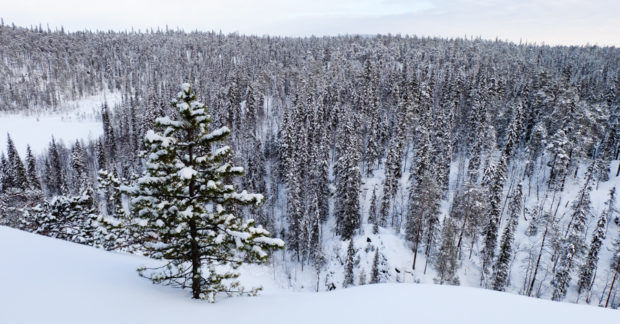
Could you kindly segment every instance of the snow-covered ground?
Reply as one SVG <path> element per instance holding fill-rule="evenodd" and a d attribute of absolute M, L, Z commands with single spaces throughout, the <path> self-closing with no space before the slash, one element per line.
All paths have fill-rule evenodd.
<path fill-rule="evenodd" d="M 0 323 L 14 324 L 25 323 L 167 323 L 357 323 L 519 323 L 618 323 L 620 312 L 596 307 L 556 302 L 473 288 L 418 284 L 378 284 L 318 293 L 294 292 L 280 288 L 274 279 L 273 269 L 267 266 L 245 268 L 241 279 L 248 287 L 261 282 L 266 289 L 259 297 L 220 298 L 216 304 L 191 300 L 187 291 L 154 285 L 137 275 L 135 269 L 141 264 L 155 262 L 138 256 L 108 252 L 0 226 Z"/>
<path fill-rule="evenodd" d="M 14 142 L 17 149 L 22 158 L 25 156 L 26 146 L 30 145 L 34 154 L 39 154 L 48 148 L 53 135 L 57 141 L 61 141 L 68 145 L 79 139 L 96 139 L 102 135 L 103 131 L 100 116 L 102 103 L 107 102 L 111 108 L 121 100 L 120 93 L 101 92 L 100 94 L 86 97 L 80 100 L 62 103 L 53 111 L 38 111 L 34 108 L 32 113 L 28 115 L 20 114 L 0 114 L 0 150 L 6 153 L 7 135 L 8 133 Z"/>
<path fill-rule="evenodd" d="M 404 232 L 399 233 L 392 229 L 381 228 L 378 235 L 372 233 L 372 226 L 363 224 L 359 234 L 354 237 L 355 256 L 354 281 L 357 286 L 360 276 L 369 280 L 374 256 L 377 248 L 383 258 L 383 263 L 380 267 L 382 282 L 389 282 L 433 284 L 438 276 L 430 262 L 424 271 L 427 259 L 422 248 L 418 253 L 415 273 L 412 269 L 413 253 L 411 244 L 405 238 Z M 540 248 L 541 238 L 544 228 L 540 229 L 537 235 L 530 237 L 525 234 L 530 222 L 522 214 L 515 236 L 514 256 L 512 261 L 509 284 L 505 291 L 515 294 L 524 294 L 524 282 L 530 282 L 526 275 L 530 254 L 536 256 Z M 348 241 L 343 241 L 329 228 L 336 228 L 331 217 L 323 227 L 323 249 L 327 262 L 323 268 L 318 283 L 319 291 L 325 291 L 331 282 L 337 287 L 341 287 L 344 280 L 344 263 L 347 253 Z M 620 228 L 610 219 L 607 226 L 607 236 L 599 253 L 598 274 L 593 284 L 591 305 L 598 305 L 609 284 L 612 274 L 609 264 L 614 249 L 612 242 L 617 239 Z M 620 188 L 620 177 L 614 176 L 620 161 L 616 160 L 611 164 L 609 181 L 595 184 L 591 193 L 592 215 L 588 220 L 588 230 L 585 236 L 585 243 L 590 244 L 591 234 L 600 216 L 606 209 L 605 203 L 609 198 L 609 192 L 612 187 Z M 276 259 L 277 272 L 287 274 L 281 282 L 285 282 L 293 289 L 303 291 L 315 291 L 317 285 L 316 270 L 307 264 L 302 268 L 297 262 L 281 262 L 281 256 Z M 470 258 L 470 242 L 465 242 L 463 249 L 464 256 L 460 261 L 460 266 L 457 274 L 462 287 L 480 287 L 480 266 L 478 254 L 482 246 L 477 242 Z M 569 177 L 558 208 L 556 200 L 557 215 L 561 229 L 565 230 L 571 211 L 571 205 L 584 183 L 586 165 L 582 165 L 576 177 Z M 544 299 L 550 299 L 552 291 L 550 284 L 552 276 L 551 251 L 548 237 L 533 294 Z M 384 180 L 384 172 L 382 168 L 363 180 L 360 197 L 360 207 L 364 223 L 370 206 L 373 188 L 377 188 L 377 194 L 381 190 Z M 536 179 L 531 182 L 527 179 L 523 181 L 525 205 L 529 210 L 535 209 L 544 195 L 537 196 Z M 400 185 L 401 189 L 397 193 L 395 199 L 395 210 L 402 214 L 407 202 L 408 191 L 403 190 L 407 185 L 409 170 L 405 169 Z M 440 213 L 442 218 L 449 213 L 450 201 L 454 196 L 457 168 L 456 161 L 452 166 L 448 199 L 442 201 Z M 513 189 L 520 178 L 523 165 L 519 163 L 509 172 L 505 188 L 506 194 Z M 564 303 L 586 303 L 586 297 L 578 298 L 575 286 L 577 281 L 575 273 Z M 544 187 L 545 178 L 541 175 L 539 186 Z M 506 221 L 507 211 L 505 211 L 500 234 Z M 550 205 L 551 197 L 548 197 L 545 207 Z M 572 272 L 576 273 L 582 260 Z M 401 220 L 403 226 L 405 220 Z"/>

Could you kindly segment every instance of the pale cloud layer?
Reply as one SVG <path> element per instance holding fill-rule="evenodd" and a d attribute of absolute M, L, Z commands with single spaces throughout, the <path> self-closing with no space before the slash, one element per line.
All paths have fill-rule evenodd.
<path fill-rule="evenodd" d="M 141 30 L 168 26 L 174 29 L 233 32 L 244 34 L 298 36 L 320 35 L 396 33 L 448 37 L 480 36 L 487 39 L 495 39 L 552 44 L 591 44 L 620 46 L 620 1 L 616 0 L 390 0 L 222 0 L 103 0 L 97 1 L 73 0 L 0 0 L 0 15 L 6 23 L 27 26 L 40 24 L 54 28 L 61 26 L 68 30 Z"/>

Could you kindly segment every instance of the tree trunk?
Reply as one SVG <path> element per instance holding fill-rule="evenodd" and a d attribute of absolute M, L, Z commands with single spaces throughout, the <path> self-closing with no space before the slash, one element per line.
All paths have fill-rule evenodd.
<path fill-rule="evenodd" d="M 319 292 L 320 278 L 320 268 L 317 267 L 317 275 L 316 288 L 316 292 Z"/>
<path fill-rule="evenodd" d="M 474 233 L 474 237 L 473 235 L 471 242 L 469 255 L 468 258 L 470 261 L 472 256 L 474 246 L 477 239 L 477 235 L 478 234 Z"/>
<path fill-rule="evenodd" d="M 467 222 L 469 214 L 467 213 L 465 213 L 465 214 L 461 228 L 457 244 L 458 255 L 459 261 L 462 257 L 461 248 L 462 240 Z"/>
<path fill-rule="evenodd" d="M 532 277 L 532 279 L 528 290 L 527 291 L 527 296 L 531 296 L 532 291 L 534 286 L 537 274 L 538 269 L 540 264 L 541 258 L 543 252 L 546 236 L 548 232 L 548 225 L 547 225 L 543 234 L 541 245 L 539 253 Z"/>
<path fill-rule="evenodd" d="M 605 308 L 607 308 L 609 303 L 610 299 L 614 286 L 617 275 L 620 270 L 620 258 L 619 256 L 615 269 L 614 274 L 610 288 L 605 305 Z"/>
<path fill-rule="evenodd" d="M 429 236 L 429 239 L 427 243 L 426 254 L 425 252 L 426 257 L 424 270 L 423 273 L 426 274 L 426 272 L 430 255 L 432 240 L 432 236 Z"/>
<path fill-rule="evenodd" d="M 414 249 L 414 256 L 413 261 L 412 270 L 415 271 L 415 267 L 416 263 L 418 249 L 419 243 L 420 234 L 421 230 L 421 223 L 419 227 L 418 225 L 418 228 L 416 232 L 416 237 Z"/>
<path fill-rule="evenodd" d="M 596 279 L 597 274 L 597 270 L 595 270 L 593 278 L 588 287 L 588 289 L 586 297 L 586 301 L 589 305 L 590 304 L 592 296 L 592 290 L 594 283 Z"/>
<path fill-rule="evenodd" d="M 191 242 L 190 247 L 190 251 L 192 266 L 192 298 L 199 299 L 201 292 L 201 273 L 200 275 L 201 260 L 200 249 L 198 243 L 198 232 L 196 222 L 193 218 L 189 220 Z M 189 160 L 189 164 L 192 168 L 194 166 L 193 153 L 193 145 L 188 145 Z M 194 180 L 192 179 L 189 184 L 188 192 L 190 197 L 193 197 L 195 189 L 194 186 Z M 188 130 L 188 140 L 190 140 L 193 136 L 192 132 Z"/>
<path fill-rule="evenodd" d="M 192 273 L 192 298 L 196 299 L 200 299 L 200 293 L 201 289 L 200 284 L 201 279 L 200 270 L 200 255 L 199 248 L 197 242 L 197 229 L 195 221 L 193 219 L 189 221 L 190 228 L 191 242 L 191 248 Z"/>

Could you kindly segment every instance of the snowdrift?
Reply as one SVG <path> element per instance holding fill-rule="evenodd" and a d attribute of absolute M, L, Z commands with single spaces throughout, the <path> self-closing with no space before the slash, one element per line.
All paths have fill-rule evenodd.
<path fill-rule="evenodd" d="M 273 269 L 268 267 L 255 267 L 242 271 L 242 281 L 249 286 L 261 282 L 266 290 L 258 297 L 220 298 L 216 305 L 190 299 L 189 292 L 153 284 L 137 275 L 135 269 L 142 264 L 151 264 L 156 261 L 137 256 L 109 252 L 36 235 L 0 226 L 0 324 L 29 323 L 202 323 L 416 323 L 618 323 L 620 312 L 596 307 L 555 302 L 473 288 L 415 284 L 379 284 L 319 293 L 302 292 L 296 293 L 280 288 L 273 278 Z"/>

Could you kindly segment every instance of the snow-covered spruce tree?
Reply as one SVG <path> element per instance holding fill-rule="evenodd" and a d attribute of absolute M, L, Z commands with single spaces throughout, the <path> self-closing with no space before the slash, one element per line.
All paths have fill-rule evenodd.
<path fill-rule="evenodd" d="M 109 216 L 118 217 L 124 217 L 124 212 L 122 204 L 122 194 L 120 190 L 122 183 L 115 168 L 112 172 L 102 169 L 98 171 L 98 187 L 102 194 L 104 202 L 106 214 Z"/>
<path fill-rule="evenodd" d="M 485 145 L 485 136 L 479 136 L 489 132 L 488 125 L 486 104 L 482 101 L 478 88 L 473 88 L 469 94 L 471 107 L 471 111 L 469 123 L 471 129 L 468 135 L 468 143 L 471 143 L 467 148 L 470 158 L 467 167 L 467 181 L 475 185 L 477 183 L 479 175 L 479 170 L 481 163 L 481 157 L 483 148 Z"/>
<path fill-rule="evenodd" d="M 581 294 L 584 290 L 589 293 L 594 279 L 597 268 L 597 264 L 599 259 L 599 252 L 606 235 L 607 223 L 613 217 L 615 202 L 615 187 L 610 190 L 608 201 L 606 203 L 607 209 L 602 214 L 597 222 L 597 226 L 593 234 L 588 253 L 585 260 L 580 269 L 578 285 L 578 293 Z M 586 301 L 589 302 L 589 295 Z"/>
<path fill-rule="evenodd" d="M 29 185 L 26 170 L 22 161 L 18 153 L 10 136 L 7 133 L 7 154 L 9 166 L 9 172 L 12 178 L 12 187 L 19 190 L 24 190 L 28 189 Z"/>
<path fill-rule="evenodd" d="M 353 242 L 351 238 L 347 250 L 347 255 L 344 267 L 345 272 L 344 273 L 344 279 L 343 286 L 346 288 L 354 285 L 354 264 L 355 250 Z"/>
<path fill-rule="evenodd" d="M 583 252 L 585 245 L 583 236 L 586 228 L 586 221 L 591 213 L 591 202 L 590 198 L 591 186 L 591 182 L 593 174 L 593 165 L 591 165 L 588 170 L 585 183 L 578 195 L 572 206 L 572 214 L 569 223 L 569 231 L 567 236 L 563 239 L 559 248 L 559 258 L 551 284 L 553 288 L 552 300 L 559 301 L 563 299 L 566 295 L 571 278 L 571 273 L 577 257 Z"/>
<path fill-rule="evenodd" d="M 84 158 L 84 152 L 81 145 L 79 141 L 76 141 L 71 151 L 71 166 L 73 177 L 72 181 L 73 183 L 73 191 L 78 193 L 90 185 L 89 182 L 89 177 L 86 162 Z"/>
<path fill-rule="evenodd" d="M 9 163 L 4 153 L 2 153 L 0 157 L 0 188 L 2 193 L 6 193 L 7 189 L 11 188 L 12 186 L 13 181 L 10 164 Z"/>
<path fill-rule="evenodd" d="M 308 212 L 306 213 L 307 221 L 307 233 L 306 241 L 304 242 L 307 255 L 304 259 L 307 259 L 315 261 L 321 261 L 320 259 L 322 255 L 321 246 L 321 227 L 320 214 L 318 200 L 318 195 L 315 194 L 310 204 Z"/>
<path fill-rule="evenodd" d="M 148 130 L 145 137 L 147 156 L 145 175 L 138 180 L 136 185 L 125 190 L 132 196 L 132 207 L 136 215 L 136 232 L 141 233 L 145 242 L 144 248 L 149 256 L 167 261 L 163 266 L 156 268 L 140 268 L 139 273 L 155 282 L 185 288 L 191 288 L 193 298 L 215 301 L 216 293 L 241 294 L 245 292 L 236 279 L 240 276 L 236 270 L 243 262 L 265 262 L 268 258 L 268 249 L 284 247 L 282 240 L 269 238 L 269 233 L 260 226 L 256 226 L 253 220 L 243 220 L 232 213 L 233 207 L 239 204 L 259 204 L 263 199 L 262 195 L 236 191 L 232 184 L 226 184 L 231 177 L 243 174 L 243 168 L 233 166 L 226 160 L 232 151 L 229 146 L 223 146 L 216 149 L 214 145 L 231 133 L 227 126 L 210 131 L 208 127 L 211 117 L 207 113 L 205 105 L 196 100 L 194 92 L 189 84 L 183 84 L 182 89 L 171 103 L 178 110 L 179 120 L 162 117 L 157 119 L 156 125 L 161 131 Z M 249 293 L 254 293 L 259 289 L 254 289 Z"/>
<path fill-rule="evenodd" d="M 116 143 L 114 131 L 114 128 L 111 122 L 111 115 L 110 110 L 107 104 L 108 103 L 104 103 L 101 108 L 101 114 L 104 133 L 103 135 L 105 148 L 108 154 L 112 157 L 116 152 Z"/>
<path fill-rule="evenodd" d="M 41 191 L 41 185 L 36 168 L 36 161 L 34 156 L 29 145 L 27 147 L 26 163 L 27 165 L 27 175 L 31 190 Z"/>
<path fill-rule="evenodd" d="M 377 216 L 377 204 L 376 187 L 375 187 L 372 194 L 371 201 L 368 213 L 368 223 L 370 223 L 373 227 L 373 234 L 378 234 L 379 232 L 378 228 L 379 226 L 379 220 Z"/>
<path fill-rule="evenodd" d="M 373 168 L 375 161 L 379 159 L 380 155 L 380 122 L 381 117 L 379 107 L 380 109 L 380 101 L 375 85 L 367 87 L 365 97 L 368 109 L 367 112 L 370 116 L 369 121 L 367 126 L 368 134 L 365 157 L 367 162 L 367 174 L 370 174 Z M 375 79 L 377 77 L 375 73 Z"/>
<path fill-rule="evenodd" d="M 320 209 L 317 197 L 319 195 L 315 195 L 312 204 L 315 207 L 312 207 L 311 218 L 310 238 L 308 242 L 309 246 L 308 249 L 310 254 L 309 257 L 313 262 L 317 277 L 317 284 L 316 289 L 318 293 L 319 283 L 321 270 L 326 263 L 325 256 L 323 252 L 322 241 L 322 230 L 320 213 Z"/>
<path fill-rule="evenodd" d="M 102 140 L 101 139 L 97 141 L 96 146 L 96 153 L 97 167 L 99 170 L 108 168 L 107 167 L 107 162 L 105 150 L 105 147 Z"/>
<path fill-rule="evenodd" d="M 398 189 L 398 181 L 401 177 L 402 149 L 404 140 L 400 127 L 397 136 L 392 139 L 388 149 L 385 164 L 385 171 L 386 173 L 384 182 L 383 195 L 380 213 L 381 216 L 380 221 L 380 226 L 387 226 L 387 220 L 390 214 L 392 203 L 392 199 Z"/>
<path fill-rule="evenodd" d="M 375 284 L 380 282 L 379 264 L 379 260 L 380 254 L 379 255 L 379 250 L 378 247 L 374 255 L 373 262 L 370 277 L 370 279 L 369 283 L 371 284 Z"/>
<path fill-rule="evenodd" d="M 409 198 L 409 207 L 405 231 L 407 239 L 413 243 L 413 253 L 412 270 L 415 270 L 418 250 L 423 241 L 426 245 L 425 253 L 428 261 L 439 223 L 438 216 L 439 204 L 441 197 L 440 187 L 437 182 L 435 175 L 430 168 L 430 152 L 432 149 L 428 132 L 423 133 L 423 141 L 417 161 L 417 169 L 412 179 L 412 187 Z"/>
<path fill-rule="evenodd" d="M 98 246 L 98 227 L 95 221 L 97 217 L 98 212 L 94 204 L 94 193 L 89 187 L 80 195 L 69 197 L 61 195 L 53 198 L 48 202 L 44 202 L 30 209 L 29 214 L 29 219 L 26 220 L 36 233 L 56 238 L 70 241 L 82 244 Z"/>
<path fill-rule="evenodd" d="M 130 225 L 131 219 L 126 213 L 123 206 L 121 186 L 123 186 L 123 182 L 119 177 L 115 168 L 112 172 L 103 169 L 98 171 L 98 185 L 99 191 L 103 199 L 103 204 L 105 207 L 105 213 L 100 214 L 97 221 L 100 226 L 101 241 L 100 244 L 105 248 L 110 250 L 127 249 L 131 250 L 140 244 L 135 240 Z"/>
<path fill-rule="evenodd" d="M 613 253 L 610 264 L 610 268 L 612 277 L 610 286 L 605 304 L 605 307 L 608 307 L 609 303 L 612 298 L 612 293 L 614 290 L 614 286 L 620 276 L 620 234 L 613 243 L 614 248 Z"/>
<path fill-rule="evenodd" d="M 345 143 L 344 145 L 347 149 L 337 162 L 334 170 L 336 181 L 336 192 L 335 196 L 336 200 L 335 214 L 336 218 L 337 226 L 336 230 L 343 240 L 351 239 L 356 231 L 360 226 L 359 190 L 361 185 L 361 175 L 359 167 L 359 153 L 353 121 L 347 120 L 343 134 Z"/>
<path fill-rule="evenodd" d="M 550 143 L 547 145 L 547 149 L 552 157 L 547 166 L 551 167 L 548 183 L 549 189 L 561 192 L 563 190 L 564 180 L 568 172 L 570 149 L 571 144 L 566 133 L 563 129 L 559 129 L 550 139 Z"/>
<path fill-rule="evenodd" d="M 509 282 L 510 264 L 512 260 L 513 252 L 514 233 L 517 227 L 522 203 L 522 188 L 521 184 L 518 184 L 509 206 L 510 217 L 502 235 L 500 246 L 500 250 L 493 268 L 493 278 L 492 289 L 499 291 L 504 291 Z"/>
<path fill-rule="evenodd" d="M 456 224 L 452 218 L 446 217 L 443 222 L 440 245 L 435 255 L 434 264 L 437 271 L 437 278 L 434 280 L 441 285 L 445 283 L 453 285 L 459 285 L 459 280 L 456 272 L 458 268 L 458 252 L 456 242 L 457 229 Z"/>
<path fill-rule="evenodd" d="M 63 163 L 61 159 L 59 150 L 62 149 L 56 143 L 53 137 L 49 148 L 48 159 L 46 162 L 46 184 L 48 195 L 51 196 L 64 194 L 68 193 L 66 181 L 65 170 Z"/>
<path fill-rule="evenodd" d="M 584 291 L 590 291 L 593 276 L 597 266 L 598 260 L 598 254 L 603 241 L 605 239 L 606 221 L 606 215 L 602 214 L 597 223 L 597 226 L 593 234 L 588 253 L 583 264 L 580 268 L 579 279 L 577 286 L 578 292 L 580 294 Z"/>
<path fill-rule="evenodd" d="M 612 187 L 614 188 L 610 189 L 609 198 L 607 202 L 605 203 L 606 207 L 606 212 L 605 216 L 608 222 L 612 221 L 617 222 L 617 218 L 613 217 L 618 211 L 616 208 L 616 187 Z"/>
<path fill-rule="evenodd" d="M 366 285 L 367 283 L 366 273 L 364 269 L 361 269 L 358 281 L 358 285 Z"/>
<path fill-rule="evenodd" d="M 604 140 L 601 144 L 598 149 L 600 152 L 596 158 L 595 167 L 597 178 L 601 181 L 608 181 L 609 177 L 611 160 L 615 157 L 615 151 L 618 141 L 617 134 L 618 122 L 614 122 L 610 119 L 608 127 L 608 133 L 604 136 Z"/>
<path fill-rule="evenodd" d="M 486 281 L 491 265 L 495 256 L 499 226 L 499 222 L 502 215 L 501 198 L 502 198 L 508 164 L 512 155 L 513 148 L 517 142 L 518 134 L 519 134 L 521 109 L 517 109 L 507 136 L 507 139 L 499 161 L 496 165 L 487 169 L 485 176 L 487 180 L 483 181 L 488 185 L 490 196 L 488 222 L 484 230 L 484 246 L 481 252 L 482 265 L 481 278 L 481 285 L 489 284 Z"/>
<path fill-rule="evenodd" d="M 430 157 L 431 165 L 433 165 L 437 180 L 438 185 L 441 187 L 442 192 L 448 190 L 450 165 L 452 160 L 452 135 L 451 131 L 453 127 L 453 119 L 454 105 L 446 100 L 445 105 L 442 109 L 447 112 L 437 113 L 429 124 L 429 128 L 431 131 L 431 136 L 433 152 Z"/>

